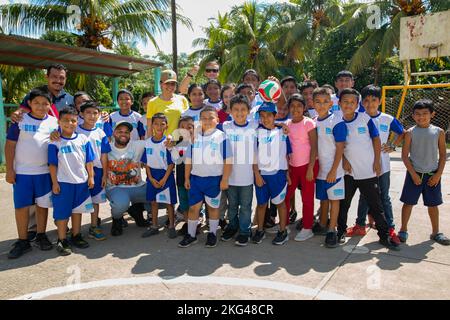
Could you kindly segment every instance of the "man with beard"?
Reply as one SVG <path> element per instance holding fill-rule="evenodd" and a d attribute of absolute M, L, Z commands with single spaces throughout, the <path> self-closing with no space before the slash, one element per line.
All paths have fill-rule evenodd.
<path fill-rule="evenodd" d="M 112 216 L 113 220 L 111 232 L 111 236 L 118 236 L 122 234 L 123 230 L 123 215 L 126 211 L 133 217 L 137 225 L 143 227 L 148 225 L 144 219 L 142 210 L 134 210 L 136 204 L 143 204 L 143 202 L 149 211 L 149 204 L 146 198 L 146 184 L 141 175 L 141 159 L 145 150 L 145 140 L 130 140 L 133 127 L 130 123 L 121 120 L 116 126 L 113 133 L 114 141 L 111 145 L 111 152 L 108 153 L 108 179 L 106 189 L 106 195 L 110 203 Z"/>

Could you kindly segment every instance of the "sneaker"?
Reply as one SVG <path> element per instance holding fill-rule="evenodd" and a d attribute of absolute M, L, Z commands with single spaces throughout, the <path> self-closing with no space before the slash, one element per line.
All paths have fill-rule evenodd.
<path fill-rule="evenodd" d="M 406 231 L 399 231 L 398 236 L 399 240 L 403 243 L 405 243 L 407 241 L 408 237 L 408 232 Z"/>
<path fill-rule="evenodd" d="M 275 218 L 269 216 L 266 220 L 264 224 L 264 228 L 267 229 L 274 228 L 272 227 L 276 226 L 276 223 Z"/>
<path fill-rule="evenodd" d="M 264 231 L 260 231 L 256 230 L 255 234 L 253 235 L 252 240 L 255 244 L 259 244 L 261 243 L 263 239 L 265 239 L 266 235 L 265 237 L 265 233 Z"/>
<path fill-rule="evenodd" d="M 217 237 L 214 233 L 210 232 L 209 232 L 207 236 L 207 240 L 205 246 L 205 247 L 210 248 L 216 247 L 217 243 Z"/>
<path fill-rule="evenodd" d="M 143 238 L 149 237 L 155 235 L 159 233 L 159 229 L 156 227 L 152 226 L 148 228 L 147 229 L 142 235 Z"/>
<path fill-rule="evenodd" d="M 397 244 L 398 245 L 399 245 L 401 241 L 400 240 L 396 233 L 394 228 L 389 228 L 389 236 L 393 242 Z"/>
<path fill-rule="evenodd" d="M 106 239 L 106 237 L 103 233 L 101 228 L 99 227 L 90 226 L 89 228 L 88 235 L 89 238 L 94 239 L 100 241 L 102 241 Z"/>
<path fill-rule="evenodd" d="M 318 235 L 323 236 L 321 235 L 326 235 L 328 230 L 327 231 L 327 227 L 321 226 L 319 222 L 317 222 L 313 225 L 312 232 L 315 234 L 313 235 Z"/>
<path fill-rule="evenodd" d="M 249 240 L 249 236 L 245 235 L 241 235 L 240 233 L 236 239 L 235 244 L 238 246 L 247 246 Z"/>
<path fill-rule="evenodd" d="M 138 227 L 147 227 L 149 226 L 149 222 L 144 218 L 144 205 L 141 203 L 137 204 L 134 204 L 128 208 L 128 214 L 132 217 Z"/>
<path fill-rule="evenodd" d="M 182 227 L 177 231 L 177 235 L 182 236 L 184 237 L 187 233 L 188 232 L 187 228 L 188 224 L 186 223 L 184 223 Z"/>
<path fill-rule="evenodd" d="M 390 250 L 398 251 L 400 250 L 399 245 L 395 243 L 388 237 L 389 238 L 381 239 L 380 238 L 379 243 L 385 247 Z"/>
<path fill-rule="evenodd" d="M 297 211 L 294 209 L 292 209 L 289 214 L 289 224 L 294 224 L 296 220 L 297 216 Z"/>
<path fill-rule="evenodd" d="M 80 233 L 72 237 L 70 241 L 72 245 L 78 248 L 83 249 L 89 247 L 89 243 L 83 239 L 82 234 Z"/>
<path fill-rule="evenodd" d="M 125 218 L 123 217 L 120 219 L 119 219 L 122 226 L 122 228 L 124 228 L 128 227 L 128 223 L 127 220 L 123 219 Z"/>
<path fill-rule="evenodd" d="M 189 247 L 190 246 L 198 242 L 196 237 L 192 237 L 188 234 L 186 234 L 183 239 L 183 240 L 179 242 L 178 247 L 183 248 Z"/>
<path fill-rule="evenodd" d="M 294 240 L 297 241 L 305 241 L 313 237 L 314 235 L 312 229 L 302 229 L 296 236 Z"/>
<path fill-rule="evenodd" d="M 177 237 L 177 233 L 174 227 L 170 228 L 168 230 L 168 237 L 171 239 L 173 239 Z"/>
<path fill-rule="evenodd" d="M 35 241 L 37 233 L 36 231 L 28 231 L 27 235 L 27 239 L 30 243 L 31 242 Z"/>
<path fill-rule="evenodd" d="M 121 219 L 114 219 L 113 217 L 112 221 L 111 234 L 113 236 L 119 236 L 123 234 L 123 227 Z"/>
<path fill-rule="evenodd" d="M 220 219 L 219 221 L 219 225 L 221 229 L 221 230 L 225 230 L 227 225 L 228 225 L 227 221 L 224 219 Z"/>
<path fill-rule="evenodd" d="M 303 229 L 303 220 L 301 217 L 300 219 L 297 223 L 296 226 L 296 230 L 300 231 L 301 230 Z"/>
<path fill-rule="evenodd" d="M 450 245 L 450 239 L 449 239 L 442 233 L 438 233 L 434 235 L 430 235 L 430 239 L 435 241 L 440 244 L 443 245 L 447 246 Z"/>
<path fill-rule="evenodd" d="M 24 254 L 32 250 L 32 248 L 28 240 L 23 240 L 19 239 L 14 243 L 13 247 L 8 254 L 8 259 L 14 259 L 18 258 Z"/>
<path fill-rule="evenodd" d="M 39 233 L 36 235 L 35 244 L 35 245 L 39 247 L 41 249 L 39 250 L 47 251 L 52 249 L 53 247 L 52 243 L 49 240 L 46 234 L 44 233 Z"/>
<path fill-rule="evenodd" d="M 344 244 L 346 241 L 346 235 L 343 233 L 339 233 L 338 231 L 337 236 L 337 240 L 339 244 Z"/>
<path fill-rule="evenodd" d="M 333 232 L 329 232 L 326 234 L 325 243 L 325 247 L 330 248 L 335 248 L 338 246 L 338 242 L 337 233 L 332 231 Z"/>
<path fill-rule="evenodd" d="M 360 226 L 357 224 L 354 225 L 354 226 L 347 229 L 346 234 L 348 237 L 359 236 L 364 236 L 367 234 L 365 226 Z"/>
<path fill-rule="evenodd" d="M 278 232 L 275 238 L 273 239 L 272 244 L 277 245 L 282 245 L 288 241 L 288 234 L 286 230 L 282 231 L 278 231 Z"/>
<path fill-rule="evenodd" d="M 58 251 L 60 255 L 65 256 L 69 255 L 72 253 L 72 249 L 70 244 L 68 240 L 66 239 L 60 240 L 58 239 L 56 246 L 56 250 Z"/>
<path fill-rule="evenodd" d="M 237 233 L 237 229 L 232 229 L 231 227 L 227 227 L 224 231 L 221 237 L 221 240 L 226 242 L 231 240 L 236 233 Z"/>

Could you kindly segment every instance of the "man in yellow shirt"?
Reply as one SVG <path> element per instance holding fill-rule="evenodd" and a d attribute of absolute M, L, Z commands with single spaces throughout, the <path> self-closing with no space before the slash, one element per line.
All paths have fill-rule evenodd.
<path fill-rule="evenodd" d="M 175 93 L 177 85 L 177 74 L 172 70 L 164 70 L 161 74 L 161 81 L 160 81 L 162 92 L 160 95 L 150 100 L 147 106 L 147 128 L 151 128 L 152 122 L 152 116 L 157 113 L 164 113 L 168 120 L 168 127 L 165 135 L 171 134 L 178 127 L 178 123 L 182 113 L 189 108 L 189 104 L 187 100 L 184 96 L 176 94 Z M 154 135 L 149 129 L 147 132 L 147 137 Z"/>

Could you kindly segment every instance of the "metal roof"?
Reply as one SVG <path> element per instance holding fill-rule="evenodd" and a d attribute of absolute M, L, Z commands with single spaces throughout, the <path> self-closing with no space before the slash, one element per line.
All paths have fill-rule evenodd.
<path fill-rule="evenodd" d="M 49 65 L 53 63 L 60 63 L 67 67 L 68 71 L 83 73 L 104 75 L 114 77 L 121 76 L 143 71 L 155 67 L 159 67 L 163 65 L 162 63 L 146 59 L 137 58 L 109 53 L 85 48 L 75 47 L 48 41 L 13 35 L 8 35 L 0 34 L 0 64 L 19 66 L 44 69 Z"/>

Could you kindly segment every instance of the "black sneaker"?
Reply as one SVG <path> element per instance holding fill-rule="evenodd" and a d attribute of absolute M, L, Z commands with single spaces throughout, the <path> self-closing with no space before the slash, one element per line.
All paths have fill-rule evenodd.
<path fill-rule="evenodd" d="M 337 232 L 337 240 L 339 244 L 344 244 L 346 240 L 345 234 L 343 233 Z"/>
<path fill-rule="evenodd" d="M 148 222 L 144 217 L 144 205 L 141 203 L 137 204 L 134 204 L 128 208 L 128 214 L 133 218 L 135 222 L 138 227 L 147 227 L 149 226 Z"/>
<path fill-rule="evenodd" d="M 303 229 L 303 218 L 300 218 L 296 225 L 296 230 L 300 231 L 301 230 Z"/>
<path fill-rule="evenodd" d="M 221 240 L 226 242 L 231 240 L 236 233 L 237 231 L 237 229 L 232 229 L 231 227 L 227 227 L 224 231 L 221 237 Z"/>
<path fill-rule="evenodd" d="M 78 248 L 83 249 L 89 247 L 89 243 L 83 239 L 82 234 L 80 233 L 74 236 L 73 235 L 70 241 L 72 245 Z"/>
<path fill-rule="evenodd" d="M 121 219 L 114 219 L 113 217 L 112 221 L 111 234 L 113 236 L 119 236 L 123 234 L 123 228 Z"/>
<path fill-rule="evenodd" d="M 327 235 L 327 227 L 325 227 L 321 226 L 319 222 L 316 222 L 313 226 L 312 230 L 315 235 Z"/>
<path fill-rule="evenodd" d="M 121 224 L 122 228 L 124 228 L 128 227 L 128 224 L 127 219 L 126 221 L 124 217 L 123 217 L 119 219 Z"/>
<path fill-rule="evenodd" d="M 241 247 L 247 246 L 249 240 L 249 236 L 240 234 L 236 239 L 235 244 L 238 246 L 243 246 Z"/>
<path fill-rule="evenodd" d="M 60 255 L 65 256 L 69 255 L 72 253 L 72 249 L 70 244 L 68 240 L 66 239 L 60 240 L 58 239 L 56 246 L 56 250 L 58 251 Z"/>
<path fill-rule="evenodd" d="M 401 250 L 400 249 L 398 244 L 392 241 L 390 237 L 388 238 L 381 239 L 380 238 L 379 243 L 385 247 L 390 250 L 397 251 Z"/>
<path fill-rule="evenodd" d="M 255 234 L 253 235 L 252 240 L 255 244 L 259 244 L 261 243 L 263 239 L 265 239 L 266 235 L 265 237 L 265 233 L 264 231 L 260 231 L 256 230 Z"/>
<path fill-rule="evenodd" d="M 13 247 L 8 254 L 8 259 L 14 259 L 18 258 L 24 254 L 32 250 L 32 248 L 28 240 L 23 240 L 19 239 L 14 243 Z"/>
<path fill-rule="evenodd" d="M 221 230 L 225 230 L 227 225 L 228 225 L 227 221 L 224 219 L 220 219 L 219 221 L 219 225 L 221 228 Z"/>
<path fill-rule="evenodd" d="M 328 232 L 326 235 L 325 242 L 325 246 L 328 248 L 335 248 L 338 246 L 338 242 L 337 233 L 332 231 L 333 232 Z"/>
<path fill-rule="evenodd" d="M 277 245 L 282 245 L 288 241 L 288 234 L 287 230 L 283 230 L 285 231 L 278 231 L 278 232 L 275 238 L 273 239 L 272 244 Z"/>
<path fill-rule="evenodd" d="M 205 246 L 205 247 L 210 248 L 216 247 L 217 243 L 217 237 L 214 233 L 210 232 L 209 232 L 207 236 L 207 240 Z"/>
<path fill-rule="evenodd" d="M 294 209 L 292 209 L 289 214 L 289 224 L 294 224 L 296 220 L 297 216 L 297 211 Z"/>
<path fill-rule="evenodd" d="M 189 247 L 189 246 L 194 244 L 197 243 L 197 239 L 196 237 L 192 237 L 188 234 L 186 234 L 183 239 L 183 240 L 179 242 L 178 247 L 183 248 Z"/>
<path fill-rule="evenodd" d="M 36 236 L 35 244 L 41 249 L 39 250 L 47 251 L 52 249 L 53 247 L 52 243 L 49 240 L 46 234 L 44 233 L 38 233 Z"/>
<path fill-rule="evenodd" d="M 146 230 L 142 235 L 143 238 L 149 237 L 155 235 L 159 234 L 159 229 L 156 227 L 151 226 L 151 227 Z"/>
<path fill-rule="evenodd" d="M 35 231 L 28 231 L 27 236 L 27 240 L 30 242 L 32 242 L 36 240 L 36 238 L 37 232 Z"/>
<path fill-rule="evenodd" d="M 184 223 L 182 227 L 177 231 L 177 235 L 181 236 L 185 236 L 186 235 L 188 231 L 187 228 L 188 224 L 186 223 Z"/>

